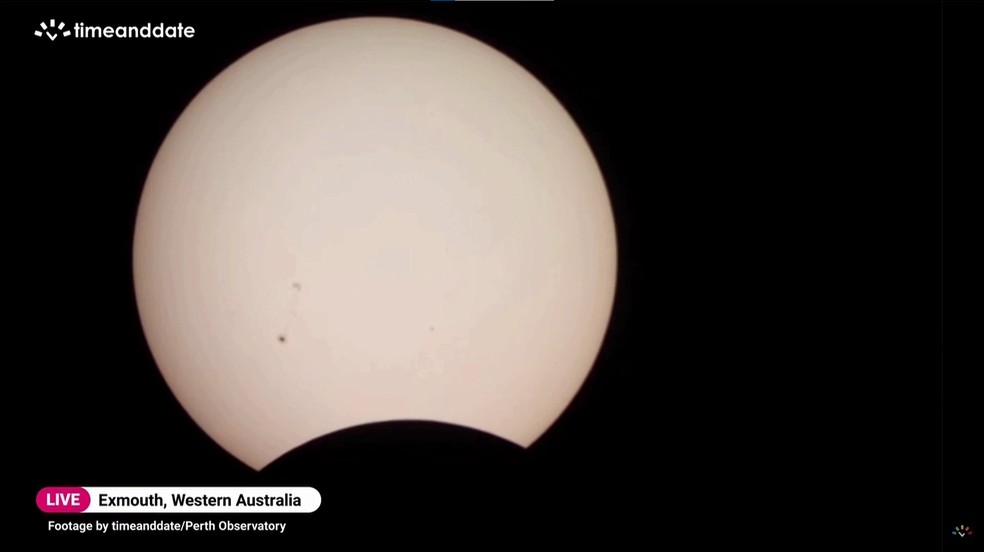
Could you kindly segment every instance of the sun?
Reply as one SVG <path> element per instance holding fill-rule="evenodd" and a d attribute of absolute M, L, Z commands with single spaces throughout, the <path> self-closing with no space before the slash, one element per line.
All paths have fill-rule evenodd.
<path fill-rule="evenodd" d="M 602 173 L 580 128 L 550 91 L 519 64 L 482 42 L 439 25 L 392 18 L 351 18 L 308 27 L 285 35 L 245 55 L 208 84 L 178 119 L 158 152 L 142 193 L 134 237 L 134 282 L 141 323 L 158 368 L 186 411 L 220 445 L 256 470 L 310 440 L 357 425 L 402 420 L 444 422 L 483 431 L 525 447 L 537 440 L 564 411 L 591 371 L 607 329 L 615 294 L 617 253 L 614 217 Z"/>

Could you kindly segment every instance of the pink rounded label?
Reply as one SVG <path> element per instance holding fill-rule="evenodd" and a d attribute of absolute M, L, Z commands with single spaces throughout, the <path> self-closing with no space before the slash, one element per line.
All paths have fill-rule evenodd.
<path fill-rule="evenodd" d="M 44 512 L 57 513 L 77 513 L 85 511 L 90 503 L 90 497 L 87 491 L 81 487 L 47 487 L 38 492 L 36 499 L 36 503 L 40 510 Z"/>

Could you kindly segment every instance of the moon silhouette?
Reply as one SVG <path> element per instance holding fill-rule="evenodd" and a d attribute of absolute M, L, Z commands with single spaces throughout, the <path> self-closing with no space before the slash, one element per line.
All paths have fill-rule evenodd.
<path fill-rule="evenodd" d="M 284 35 L 248 53 L 219 74 L 188 105 L 163 142 L 146 179 L 137 215 L 133 251 L 135 293 L 142 327 L 155 362 L 180 404 L 206 433 L 231 454 L 258 470 L 305 442 L 355 425 L 395 420 L 437 421 L 477 429 L 527 447 L 540 437 L 563 412 L 590 372 L 606 332 L 615 292 L 617 249 L 613 216 L 603 177 L 587 142 L 559 101 L 525 69 L 488 45 L 453 30 L 423 22 L 389 18 L 351 18 L 311 26 Z"/>

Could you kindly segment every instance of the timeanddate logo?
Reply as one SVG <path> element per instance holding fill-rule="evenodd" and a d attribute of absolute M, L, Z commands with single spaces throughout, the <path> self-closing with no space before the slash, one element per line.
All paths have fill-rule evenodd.
<path fill-rule="evenodd" d="M 196 33 L 195 27 L 179 22 L 175 24 L 161 23 L 146 23 L 139 25 L 95 25 L 79 22 L 69 25 L 62 21 L 53 19 L 41 22 L 34 32 L 35 37 L 45 38 L 52 42 L 59 38 L 86 39 L 192 39 Z"/>

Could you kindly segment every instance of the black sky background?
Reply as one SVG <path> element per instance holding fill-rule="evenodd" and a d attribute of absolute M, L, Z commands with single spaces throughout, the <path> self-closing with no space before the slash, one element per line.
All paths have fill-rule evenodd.
<path fill-rule="evenodd" d="M 32 498 L 42 486 L 310 484 L 320 489 L 325 505 L 317 515 L 284 517 L 291 535 L 331 533 L 353 520 L 373 520 L 380 532 L 395 522 L 478 525 L 483 536 L 512 526 L 644 535 L 654 544 L 715 533 L 733 542 L 784 547 L 794 540 L 903 537 L 968 548 L 948 537 L 953 524 L 968 523 L 984 538 L 981 390 L 974 382 L 981 368 L 981 94 L 981 5 L 858 5 L 551 3 L 359 3 L 244 4 L 10 4 L 0 7 L 3 85 L 10 247 L 12 345 L 27 381 L 7 391 L 17 429 L 18 491 L 10 504 L 27 517 L 22 530 L 48 537 Z M 612 323 L 594 371 L 567 413 L 525 453 L 464 429 L 402 423 L 360 429 L 313 443 L 268 472 L 258 475 L 213 443 L 182 410 L 157 371 L 142 335 L 132 289 L 132 231 L 143 180 L 168 129 L 195 94 L 232 61 L 277 36 L 306 25 L 354 15 L 399 15 L 443 24 L 491 44 L 533 72 L 567 108 L 590 142 L 609 186 L 619 240 L 619 278 Z M 184 22 L 198 31 L 192 40 L 41 40 L 31 35 L 40 20 L 51 19 L 102 25 Z M 885 521 L 888 505 L 901 506 L 914 522 Z M 420 495 L 433 506 L 416 509 Z"/>

